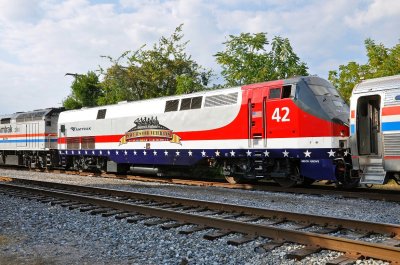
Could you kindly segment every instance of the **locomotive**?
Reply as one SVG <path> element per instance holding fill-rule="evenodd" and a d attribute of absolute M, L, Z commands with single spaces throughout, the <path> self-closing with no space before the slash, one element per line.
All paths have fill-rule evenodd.
<path fill-rule="evenodd" d="M 24 165 L 30 167 L 60 167 L 81 170 L 97 170 L 118 173 L 128 172 L 163 175 L 172 175 L 180 173 L 193 175 L 211 169 L 225 176 L 227 181 L 234 183 L 263 179 L 271 179 L 284 186 L 312 183 L 317 180 L 328 180 L 349 187 L 357 185 L 360 179 L 365 183 L 372 183 L 372 177 L 365 168 L 364 157 L 357 155 L 355 149 L 365 156 L 363 141 L 353 141 L 366 136 L 355 136 L 355 128 L 361 128 L 362 120 L 354 123 L 355 115 L 363 111 L 356 99 L 356 111 L 349 112 L 349 108 L 330 83 L 320 77 L 306 76 L 229 88 L 132 102 L 122 102 L 112 105 L 66 111 L 55 108 L 0 117 L 0 164 Z M 22 120 L 18 115 L 27 116 Z M 349 136 L 352 149 L 349 149 Z"/>

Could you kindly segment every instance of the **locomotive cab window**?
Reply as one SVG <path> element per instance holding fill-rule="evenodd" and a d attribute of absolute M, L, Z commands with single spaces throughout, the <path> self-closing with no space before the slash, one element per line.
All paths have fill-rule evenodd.
<path fill-rule="evenodd" d="M 165 112 L 177 111 L 178 110 L 179 100 L 168 100 L 170 101 L 166 101 L 165 110 Z"/>
<path fill-rule="evenodd" d="M 282 100 L 284 98 L 288 98 L 292 95 L 291 94 L 292 85 L 285 85 L 284 87 L 283 85 L 282 92 L 282 98 L 281 96 Z"/>
<path fill-rule="evenodd" d="M 269 99 L 277 99 L 281 98 L 281 89 L 279 88 L 274 88 L 270 89 L 269 95 Z"/>
<path fill-rule="evenodd" d="M 100 109 L 99 111 L 98 109 L 97 118 L 98 119 L 105 119 L 106 113 L 106 109 Z"/>

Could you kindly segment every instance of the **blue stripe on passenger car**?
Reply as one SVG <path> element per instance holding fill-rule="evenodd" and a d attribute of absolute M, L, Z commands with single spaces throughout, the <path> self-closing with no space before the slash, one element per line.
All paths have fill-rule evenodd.
<path fill-rule="evenodd" d="M 400 130 L 400 122 L 386 122 L 382 123 L 382 131 L 395 131 Z"/>

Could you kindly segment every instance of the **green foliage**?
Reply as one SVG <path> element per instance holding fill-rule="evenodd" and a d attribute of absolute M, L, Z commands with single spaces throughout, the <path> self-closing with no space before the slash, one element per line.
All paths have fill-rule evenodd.
<path fill-rule="evenodd" d="M 75 109 L 83 107 L 83 106 L 88 107 L 92 107 L 97 105 L 97 100 L 102 94 L 101 86 L 100 85 L 98 76 L 92 71 L 90 71 L 85 75 L 74 74 L 74 80 L 71 86 L 72 91 L 70 95 L 63 101 L 63 106 L 67 109 Z"/>
<path fill-rule="evenodd" d="M 391 48 L 387 48 L 382 44 L 376 44 L 372 39 L 366 39 L 365 44 L 368 60 L 366 64 L 361 65 L 354 62 L 350 62 L 346 65 L 340 65 L 338 71 L 334 70 L 329 72 L 329 76 L 328 78 L 337 88 L 344 99 L 348 102 L 354 87 L 357 84 L 362 80 L 400 74 L 400 43 Z"/>
<path fill-rule="evenodd" d="M 217 61 L 222 67 L 222 74 L 227 82 L 226 86 L 234 86 L 253 83 L 286 78 L 298 75 L 308 75 L 307 70 L 308 69 L 305 63 L 300 61 L 299 57 L 295 54 L 288 39 L 277 36 L 273 38 L 271 45 L 271 51 L 267 53 L 267 45 L 270 45 L 265 32 L 254 34 L 242 33 L 238 36 L 230 35 L 228 41 L 224 42 L 225 46 L 225 51 L 219 52 L 215 55 Z"/>
<path fill-rule="evenodd" d="M 115 103 L 122 100 L 135 100 L 146 99 L 205 90 L 211 76 L 211 72 L 198 65 L 185 51 L 188 42 L 183 42 L 182 26 L 181 24 L 169 38 L 161 37 L 159 43 L 153 45 L 152 49 L 145 50 L 145 45 L 133 52 L 128 51 L 123 54 L 116 60 L 108 56 L 113 65 L 105 71 L 103 69 L 104 80 L 102 84 L 104 91 L 104 95 L 98 100 L 100 105 Z M 121 65 L 121 59 L 126 59 L 126 65 Z"/>

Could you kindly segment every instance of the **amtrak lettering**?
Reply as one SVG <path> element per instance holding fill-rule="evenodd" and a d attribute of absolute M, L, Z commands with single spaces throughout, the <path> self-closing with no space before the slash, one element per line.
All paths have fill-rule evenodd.
<path fill-rule="evenodd" d="M 91 130 L 91 127 L 70 127 L 72 131 L 87 131 Z"/>
<path fill-rule="evenodd" d="M 169 141 L 172 143 L 176 143 L 181 145 L 180 139 L 181 139 L 178 135 L 174 134 L 172 130 L 160 124 L 157 118 L 152 117 L 148 118 L 146 117 L 137 118 L 134 122 L 135 126 L 128 131 L 120 140 L 120 145 L 125 144 L 128 142 L 140 142 L 163 141 Z"/>

